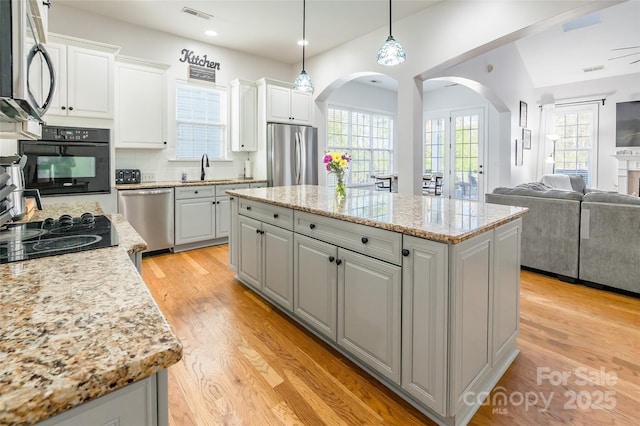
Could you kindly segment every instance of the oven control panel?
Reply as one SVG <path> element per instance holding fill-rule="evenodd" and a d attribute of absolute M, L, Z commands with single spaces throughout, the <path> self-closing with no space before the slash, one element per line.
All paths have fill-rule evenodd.
<path fill-rule="evenodd" d="M 116 184 L 137 184 L 141 183 L 141 174 L 140 170 L 136 169 L 116 169 Z"/>
<path fill-rule="evenodd" d="M 109 129 L 86 128 L 70 127 L 48 126 L 43 126 L 41 140 L 48 141 L 59 141 L 82 142 L 105 143 L 109 143 L 110 139 L 110 133 Z"/>

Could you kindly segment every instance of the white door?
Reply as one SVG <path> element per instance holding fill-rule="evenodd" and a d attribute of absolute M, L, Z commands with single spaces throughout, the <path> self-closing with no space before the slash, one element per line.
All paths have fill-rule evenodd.
<path fill-rule="evenodd" d="M 449 170 L 445 177 L 446 193 L 452 198 L 473 200 L 477 201 L 483 192 L 483 165 L 484 111 L 481 107 L 467 110 L 452 111 L 450 123 L 451 130 L 450 135 L 450 153 Z"/>

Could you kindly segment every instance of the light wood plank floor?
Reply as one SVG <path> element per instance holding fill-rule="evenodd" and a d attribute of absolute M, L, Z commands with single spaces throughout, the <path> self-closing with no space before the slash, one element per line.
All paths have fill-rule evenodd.
<path fill-rule="evenodd" d="M 159 306 L 184 346 L 183 360 L 169 369 L 170 425 L 314 425 L 435 424 L 356 366 L 240 284 L 227 266 L 227 245 L 192 251 L 148 257 L 143 260 L 143 277 Z M 482 406 L 470 423 L 475 425 L 550 425 L 561 424 L 584 425 L 640 425 L 640 299 L 562 282 L 524 270 L 521 275 L 521 331 L 519 341 L 520 353 L 488 399 L 494 403 Z"/>

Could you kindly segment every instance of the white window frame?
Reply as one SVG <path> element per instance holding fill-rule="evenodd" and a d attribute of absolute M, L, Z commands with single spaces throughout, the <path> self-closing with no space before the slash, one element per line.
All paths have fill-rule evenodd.
<path fill-rule="evenodd" d="M 594 102 L 592 103 L 586 103 L 578 105 L 572 105 L 568 106 L 556 105 L 553 112 L 552 126 L 554 133 L 559 135 L 562 138 L 556 142 L 555 148 L 556 156 L 555 171 L 562 170 L 559 166 L 557 159 L 561 151 L 587 151 L 578 149 L 567 150 L 561 148 L 561 143 L 564 133 L 560 129 L 556 127 L 556 116 L 584 112 L 590 112 L 593 118 L 591 125 L 591 147 L 589 151 L 590 160 L 588 166 L 589 177 L 587 183 L 589 187 L 597 187 L 597 166 L 599 139 L 598 141 L 599 129 L 599 103 Z"/>
<path fill-rule="evenodd" d="M 446 173 L 447 168 L 448 154 L 449 146 L 448 148 L 449 141 L 450 123 L 451 111 L 433 111 L 425 112 L 423 120 L 423 151 L 422 160 L 423 172 L 433 173 L 438 172 Z M 444 120 L 443 141 L 441 148 L 442 148 L 442 155 L 434 158 L 441 158 L 441 169 L 435 170 L 429 170 L 426 168 L 427 130 L 427 121 L 433 121 L 436 120 Z M 432 162 L 434 157 L 432 156 Z"/>
<path fill-rule="evenodd" d="M 174 159 L 178 161 L 200 161 L 203 154 L 198 156 L 190 157 L 179 157 L 180 150 L 178 136 L 178 130 L 180 123 L 192 124 L 210 126 L 219 128 L 221 138 L 220 145 L 222 156 L 216 156 L 211 152 L 206 152 L 210 161 L 226 161 L 228 157 L 228 100 L 227 88 L 217 85 L 201 84 L 191 81 L 177 80 L 175 86 L 174 95 L 175 93 L 175 106 L 174 110 L 175 128 L 175 148 Z M 217 122 L 209 121 L 187 120 L 182 120 L 178 119 L 178 91 L 181 86 L 185 86 L 209 91 L 216 92 L 220 95 L 220 115 L 221 121 Z"/>
<path fill-rule="evenodd" d="M 357 107 L 336 104 L 332 104 L 327 106 L 327 151 L 346 151 L 351 153 L 354 150 L 367 151 L 371 152 L 368 175 L 373 175 L 372 167 L 373 163 L 373 152 L 389 152 L 390 156 L 389 160 L 390 166 L 389 173 L 393 173 L 395 161 L 395 125 L 396 119 L 394 114 L 384 111 L 368 110 Z M 355 112 L 361 114 L 367 114 L 371 117 L 374 116 L 383 116 L 388 118 L 390 123 L 389 135 L 390 149 L 372 148 L 366 148 L 354 147 L 352 142 L 353 136 L 351 129 L 351 114 Z M 329 110 L 333 109 L 349 112 L 349 120 L 347 138 L 347 147 L 333 146 L 329 145 Z M 351 166 L 348 170 L 346 183 L 351 187 L 364 187 L 371 186 L 371 181 L 355 184 L 351 183 Z M 373 120 L 369 119 L 369 139 L 373 140 Z M 326 184 L 330 187 L 335 185 L 334 179 L 329 176 Z"/>

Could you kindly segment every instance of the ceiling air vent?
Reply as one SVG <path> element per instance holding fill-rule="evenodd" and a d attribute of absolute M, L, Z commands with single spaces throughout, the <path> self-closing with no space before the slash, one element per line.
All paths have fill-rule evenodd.
<path fill-rule="evenodd" d="M 604 65 L 599 65 L 591 67 L 583 68 L 583 72 L 588 73 L 586 72 L 591 72 L 600 70 L 604 69 Z"/>
<path fill-rule="evenodd" d="M 187 7 L 183 7 L 182 12 L 195 16 L 199 17 L 206 20 L 210 20 L 213 16 L 213 15 L 203 12 Z"/>

